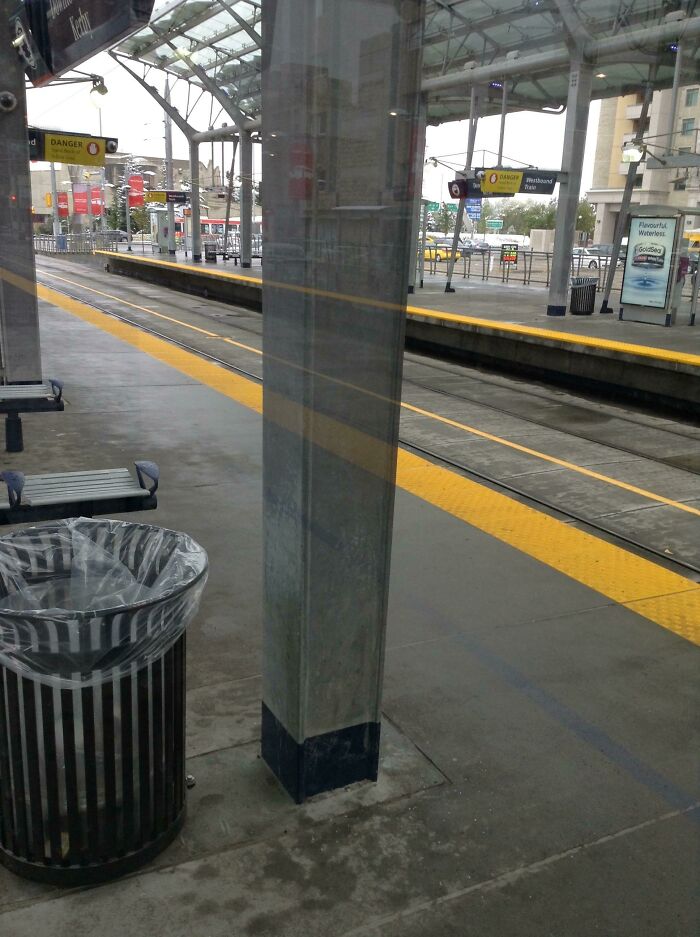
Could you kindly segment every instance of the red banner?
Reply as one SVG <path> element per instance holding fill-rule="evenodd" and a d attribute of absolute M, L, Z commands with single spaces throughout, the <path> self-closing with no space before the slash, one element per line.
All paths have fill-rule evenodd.
<path fill-rule="evenodd" d="M 87 186 L 84 184 L 73 184 L 73 208 L 74 214 L 88 215 L 88 203 Z"/>
<path fill-rule="evenodd" d="M 292 142 L 290 147 L 288 193 L 290 199 L 307 200 L 313 195 L 314 157 L 313 151 L 305 137 Z"/>
<path fill-rule="evenodd" d="M 128 177 L 128 202 L 129 208 L 142 207 L 144 204 L 144 180 L 142 175 L 134 174 Z"/>
<path fill-rule="evenodd" d="M 65 218 L 69 216 L 69 201 L 67 192 L 57 192 L 58 217 Z"/>
<path fill-rule="evenodd" d="M 94 217 L 98 217 L 102 215 L 103 204 L 102 201 L 102 192 L 100 187 L 92 187 L 91 194 L 91 203 L 92 213 Z"/>

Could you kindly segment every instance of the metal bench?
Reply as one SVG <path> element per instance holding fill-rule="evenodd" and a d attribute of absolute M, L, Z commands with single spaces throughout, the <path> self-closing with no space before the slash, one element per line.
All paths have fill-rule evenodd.
<path fill-rule="evenodd" d="M 157 508 L 156 492 L 158 487 L 159 469 L 155 463 L 148 461 L 135 462 L 137 478 L 126 468 L 34 475 L 25 475 L 16 471 L 2 471 L 0 475 L 7 485 L 7 500 L 0 501 L 0 525 L 50 520 L 79 516 L 91 517 L 95 515 L 150 510 Z"/>
<path fill-rule="evenodd" d="M 6 413 L 5 428 L 6 452 L 23 452 L 23 436 L 20 412 L 62 411 L 64 407 L 62 398 L 63 382 L 57 379 L 49 379 L 45 382 L 29 384 L 0 385 L 0 413 Z"/>

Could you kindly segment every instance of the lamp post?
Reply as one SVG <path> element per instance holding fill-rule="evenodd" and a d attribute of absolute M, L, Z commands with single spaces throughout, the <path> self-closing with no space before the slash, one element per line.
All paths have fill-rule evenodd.
<path fill-rule="evenodd" d="M 129 184 L 124 184 L 121 188 L 125 193 L 126 202 L 125 207 L 126 224 L 127 244 L 127 251 L 132 253 L 131 221 L 129 195 L 131 187 Z"/>
<path fill-rule="evenodd" d="M 91 104 L 98 111 L 98 128 L 99 136 L 102 137 L 102 97 L 108 92 L 103 80 L 98 76 L 90 76 L 92 81 L 92 87 L 89 93 L 89 99 Z M 100 181 L 102 205 L 101 218 L 100 226 L 103 233 L 106 229 L 105 202 L 105 189 L 106 183 L 105 170 L 104 165 L 100 172 Z"/>

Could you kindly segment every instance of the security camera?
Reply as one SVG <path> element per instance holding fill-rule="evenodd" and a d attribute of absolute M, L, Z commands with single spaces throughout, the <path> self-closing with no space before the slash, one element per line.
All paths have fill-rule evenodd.
<path fill-rule="evenodd" d="M 0 93 L 0 111 L 7 113 L 13 112 L 16 108 L 18 103 L 16 96 L 12 92 L 4 91 Z"/>
<path fill-rule="evenodd" d="M 107 138 L 105 142 L 105 149 L 106 153 L 111 154 L 115 154 L 118 150 L 118 140 L 115 138 Z"/>

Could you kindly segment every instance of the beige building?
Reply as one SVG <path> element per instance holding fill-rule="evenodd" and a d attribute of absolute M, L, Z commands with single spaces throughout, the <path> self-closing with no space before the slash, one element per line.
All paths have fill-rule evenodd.
<path fill-rule="evenodd" d="M 595 243 L 612 243 L 629 165 L 622 162 L 622 147 L 642 129 L 649 156 L 662 156 L 667 151 L 673 154 L 694 154 L 698 152 L 698 133 L 700 129 L 700 85 L 691 85 L 680 89 L 675 119 L 670 126 L 671 90 L 654 93 L 645 127 L 640 128 L 643 92 L 605 100 L 601 104 L 592 187 L 587 194 L 588 200 L 596 206 Z M 638 164 L 631 206 L 657 204 L 688 210 L 685 222 L 686 230 L 700 225 L 700 171 L 697 167 L 649 169 L 644 161 Z"/>

